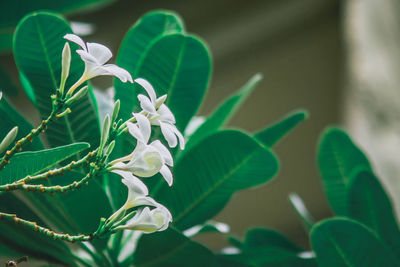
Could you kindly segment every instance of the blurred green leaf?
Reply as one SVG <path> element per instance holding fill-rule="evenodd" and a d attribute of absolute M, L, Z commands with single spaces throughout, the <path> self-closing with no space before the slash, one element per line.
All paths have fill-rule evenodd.
<path fill-rule="evenodd" d="M 268 248 L 276 248 L 285 250 L 296 253 L 302 251 L 302 249 L 296 245 L 284 236 L 281 234 L 273 230 L 262 228 L 253 228 L 246 233 L 245 239 L 241 248 L 243 250 L 250 250 L 261 247 Z"/>
<path fill-rule="evenodd" d="M 218 255 L 219 259 L 220 266 L 227 267 L 246 266 L 259 267 L 263 266 L 296 267 L 317 267 L 317 263 L 316 263 L 314 258 L 302 258 L 292 252 L 287 251 L 282 249 L 269 247 L 255 247 L 255 248 L 248 250 L 242 252 L 237 254 L 226 254 Z"/>
<path fill-rule="evenodd" d="M 393 250 L 394 254 L 400 256 L 400 233 L 390 200 L 377 178 L 369 171 L 365 170 L 361 170 L 359 173 L 358 171 L 349 186 L 348 194 L 349 208 L 349 216 L 359 221 L 375 231 L 379 238 L 383 241 Z"/>
<path fill-rule="evenodd" d="M 303 201 L 298 194 L 294 193 L 290 193 L 292 194 L 289 194 L 289 200 L 295 210 L 297 214 L 300 218 L 307 232 L 310 230 L 315 223 L 315 220 L 308 210 Z"/>
<path fill-rule="evenodd" d="M 237 92 L 233 95 L 228 98 L 220 105 L 217 108 L 195 132 L 191 136 L 188 141 L 185 149 L 184 153 L 190 150 L 190 148 L 209 135 L 217 131 L 221 126 L 232 118 L 232 117 L 251 93 L 253 90 L 262 79 L 262 74 L 256 74 Z"/>
<path fill-rule="evenodd" d="M 275 145 L 287 134 L 296 126 L 305 119 L 307 118 L 307 112 L 302 110 L 296 111 L 289 115 L 288 115 L 283 119 L 269 126 L 265 129 L 258 132 L 253 136 L 257 139 L 267 147 L 271 147 Z"/>
<path fill-rule="evenodd" d="M 35 12 L 25 17 L 18 25 L 14 37 L 14 56 L 22 77 L 25 76 L 34 92 L 34 99 L 28 85 L 23 87 L 32 100 L 36 100 L 34 103 L 39 110 L 42 118 L 47 118 L 51 111 L 51 102 L 50 95 L 55 93 L 56 88 L 58 88 L 61 74 L 61 53 L 66 41 L 63 36 L 68 33 L 72 33 L 71 29 L 65 20 L 54 14 L 46 12 Z M 72 113 L 52 122 L 51 126 L 45 134 L 49 142 L 53 147 L 81 141 L 89 142 L 92 147 L 96 147 L 99 141 L 99 123 L 90 94 L 71 105 Z M 66 87 L 67 88 L 77 81 L 83 72 L 84 64 L 77 53 L 72 52 L 70 73 Z M 71 44 L 72 51 L 78 46 L 74 44 Z M 24 85 L 28 82 L 22 81 Z"/>
<path fill-rule="evenodd" d="M 200 267 L 209 266 L 216 266 L 216 258 L 214 254 L 206 248 L 198 243 L 194 242 L 177 231 L 170 228 L 162 232 L 158 232 L 148 235 L 143 235 L 140 240 L 136 251 L 133 256 L 134 261 L 133 264 L 135 267 L 164 266 L 196 266 Z"/>
<path fill-rule="evenodd" d="M 228 202 L 233 193 L 239 190 L 262 184 L 272 179 L 278 170 L 278 161 L 271 151 L 262 146 L 249 136 L 241 132 L 232 130 L 226 130 L 211 135 L 197 145 L 177 162 L 174 171 L 174 185 L 170 188 L 161 178 L 156 186 L 150 189 L 151 195 L 166 206 L 172 213 L 175 225 L 181 230 L 203 222 L 217 214 Z"/>
<path fill-rule="evenodd" d="M 90 147 L 88 143 L 76 143 L 56 148 L 32 152 L 23 152 L 15 154 L 11 159 L 9 164 L 0 172 L 0 184 L 7 184 L 12 183 L 29 175 L 33 175 L 37 174 L 74 155 Z"/>
<path fill-rule="evenodd" d="M 139 71 L 144 60 L 149 52 L 150 48 L 156 39 L 167 34 L 184 31 L 184 26 L 182 20 L 176 13 L 169 11 L 152 11 L 141 17 L 129 30 L 125 36 L 118 52 L 117 61 L 117 65 L 127 70 L 135 78 L 139 77 L 137 74 Z M 127 83 L 123 83 L 118 79 L 114 79 L 115 93 L 115 100 L 120 99 L 121 103 L 120 112 L 120 117 L 127 120 L 131 115 L 132 111 L 138 106 L 137 93 L 137 89 L 131 84 Z"/>
<path fill-rule="evenodd" d="M 342 215 L 346 216 L 348 212 L 347 205 L 347 193 L 348 185 L 351 183 L 352 173 L 356 168 L 363 167 L 369 170 L 371 170 L 369 163 L 363 152 L 356 146 L 345 132 L 337 128 L 328 128 L 322 135 L 318 151 L 318 163 L 322 178 L 323 186 L 328 200 L 332 208 L 337 215 Z"/>
<path fill-rule="evenodd" d="M 311 232 L 311 243 L 317 257 L 317 261 L 320 266 L 329 267 L 342 267 L 340 266 L 363 267 L 392 266 L 399 266 L 399 263 L 391 251 L 367 228 L 361 224 L 352 220 L 339 218 L 335 218 L 322 221 L 314 226 Z"/>
<path fill-rule="evenodd" d="M 6 135 L 13 127 L 18 126 L 18 133 L 16 139 L 17 140 L 26 136 L 33 128 L 33 126 L 20 114 L 9 104 L 3 95 L 0 101 L 0 138 L 4 138 Z M 34 150 L 43 149 L 44 147 L 42 143 L 39 138 L 35 138 L 32 143 L 27 143 L 29 144 L 24 145 L 23 150 Z"/>

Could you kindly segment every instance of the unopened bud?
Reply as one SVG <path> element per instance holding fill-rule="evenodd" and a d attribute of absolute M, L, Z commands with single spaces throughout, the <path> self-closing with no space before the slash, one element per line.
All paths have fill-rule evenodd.
<path fill-rule="evenodd" d="M 165 101 L 167 97 L 166 93 L 165 95 L 162 96 L 157 99 L 156 102 L 155 108 L 158 109 Z"/>
<path fill-rule="evenodd" d="M 116 118 L 117 119 L 120 108 L 120 101 L 119 99 L 115 102 L 112 115 L 111 120 L 111 122 L 115 122 Z"/>
<path fill-rule="evenodd" d="M 65 102 L 67 106 L 68 105 L 69 105 L 85 96 L 89 89 L 90 88 L 86 85 L 77 92 L 70 98 Z"/>
<path fill-rule="evenodd" d="M 111 141 L 113 142 L 110 142 L 109 146 L 108 146 L 106 151 L 105 154 L 107 156 L 111 154 L 115 146 L 115 140 Z"/>
<path fill-rule="evenodd" d="M 4 138 L 0 144 L 0 153 L 4 152 L 10 145 L 15 139 L 17 135 L 18 131 L 18 127 L 17 126 L 13 128 L 8 132 L 8 133 L 5 138 Z"/>
<path fill-rule="evenodd" d="M 58 118 L 59 118 L 64 116 L 72 112 L 71 111 L 71 110 L 72 109 L 68 108 L 67 109 L 60 113 L 55 116 Z"/>
<path fill-rule="evenodd" d="M 107 141 L 109 135 L 110 125 L 110 116 L 107 114 L 105 118 L 104 118 L 102 131 L 101 133 L 101 137 L 99 149 L 100 154 L 100 156 L 104 148 Z"/>
<path fill-rule="evenodd" d="M 62 66 L 61 79 L 60 86 L 59 91 L 60 89 L 60 94 L 63 95 L 66 81 L 69 74 L 71 59 L 71 52 L 70 47 L 68 42 L 66 42 L 63 49 L 62 54 Z"/>

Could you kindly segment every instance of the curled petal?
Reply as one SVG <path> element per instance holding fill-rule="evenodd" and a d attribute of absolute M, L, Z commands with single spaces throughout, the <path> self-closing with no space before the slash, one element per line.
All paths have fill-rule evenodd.
<path fill-rule="evenodd" d="M 147 144 L 151 134 L 151 125 L 149 120 L 143 115 L 139 113 L 133 113 L 133 115 L 136 119 L 138 124 L 138 126 L 144 138 L 144 143 Z"/>
<path fill-rule="evenodd" d="M 153 105 L 154 107 L 156 104 L 156 94 L 154 89 L 152 85 L 146 80 L 141 78 L 137 78 L 136 80 L 135 78 L 135 82 L 142 86 L 146 91 L 148 94 Z"/>
<path fill-rule="evenodd" d="M 173 160 L 172 156 L 170 152 L 159 140 L 154 140 L 150 145 L 156 148 L 160 153 L 164 160 L 167 165 L 172 166 L 173 166 Z"/>
<path fill-rule="evenodd" d="M 133 137 L 144 144 L 148 143 L 147 142 L 144 137 L 142 132 L 139 128 L 138 125 L 134 124 L 130 122 L 127 122 L 126 124 L 129 132 Z"/>
<path fill-rule="evenodd" d="M 173 176 L 169 168 L 165 165 L 163 165 L 160 170 L 161 175 L 162 175 L 170 187 L 171 185 L 172 187 L 173 181 Z"/>
<path fill-rule="evenodd" d="M 112 52 L 105 46 L 101 44 L 97 43 L 87 43 L 88 52 L 95 58 L 96 58 L 98 64 L 101 65 L 105 64 L 106 62 L 110 60 L 112 56 Z"/>
<path fill-rule="evenodd" d="M 171 124 L 175 124 L 176 123 L 175 118 L 173 114 L 168 107 L 164 104 L 163 104 L 159 107 L 158 112 L 160 116 L 160 120 Z"/>
<path fill-rule="evenodd" d="M 133 81 L 131 76 L 128 71 L 113 64 L 105 64 L 107 65 L 99 66 L 93 70 L 93 76 L 108 75 L 114 76 L 121 80 L 121 82 L 126 82 L 128 81 L 132 83 Z"/>
<path fill-rule="evenodd" d="M 184 150 L 185 146 L 185 140 L 183 136 L 180 131 L 175 127 L 177 126 L 171 125 L 172 130 L 176 136 L 177 136 L 179 140 L 180 148 L 182 150 Z"/>
<path fill-rule="evenodd" d="M 90 54 L 87 51 L 83 50 L 77 50 L 76 52 L 80 55 L 81 59 L 85 62 L 86 69 L 90 69 L 89 70 L 97 68 L 98 66 L 96 58 L 95 58 Z"/>
<path fill-rule="evenodd" d="M 84 50 L 87 51 L 87 48 L 84 41 L 78 36 L 74 34 L 66 34 L 65 36 L 64 34 L 64 39 L 68 40 L 77 44 Z"/>
<path fill-rule="evenodd" d="M 149 194 L 148 189 L 144 183 L 141 180 L 134 176 L 130 172 L 118 170 L 111 171 L 123 177 L 122 181 L 128 188 L 130 193 L 129 194 L 146 196 Z"/>
<path fill-rule="evenodd" d="M 177 138 L 172 129 L 171 125 L 167 123 L 164 123 L 160 121 L 160 125 L 161 131 L 164 137 L 168 143 L 168 145 L 172 148 L 177 146 Z"/>
<path fill-rule="evenodd" d="M 154 106 L 149 98 L 141 94 L 140 94 L 137 96 L 139 101 L 140 101 L 140 105 L 143 110 L 148 112 L 149 113 L 153 114 L 156 113 L 156 110 Z"/>

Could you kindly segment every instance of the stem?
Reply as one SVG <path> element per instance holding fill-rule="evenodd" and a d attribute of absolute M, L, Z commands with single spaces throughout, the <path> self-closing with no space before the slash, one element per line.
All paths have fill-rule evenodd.
<path fill-rule="evenodd" d="M 3 157 L 0 162 L 0 170 L 1 170 L 7 165 L 14 154 L 20 151 L 21 151 L 23 145 L 24 145 L 28 142 L 32 142 L 34 138 L 40 134 L 41 132 L 45 132 L 47 128 L 47 125 L 54 119 L 56 115 L 56 112 L 53 108 L 53 110 L 47 119 L 42 121 L 40 125 L 36 128 L 31 130 L 31 132 L 26 136 L 17 141 L 13 147 L 9 150 L 7 151 Z"/>
<path fill-rule="evenodd" d="M 87 235 L 72 235 L 59 233 L 55 233 L 55 232 L 47 228 L 40 226 L 38 226 L 36 222 L 33 222 L 29 221 L 19 218 L 14 214 L 9 214 L 1 212 L 0 213 L 0 220 L 4 219 L 14 223 L 18 225 L 19 224 L 27 228 L 45 235 L 55 240 L 62 240 L 70 242 L 83 241 L 88 241 L 92 240 L 94 236 L 93 234 Z"/>
<path fill-rule="evenodd" d="M 95 151 L 90 152 L 84 157 L 76 162 L 74 161 L 63 167 L 47 171 L 47 172 L 33 176 L 29 176 L 29 175 L 24 178 L 10 184 L 1 185 L 0 187 L 0 191 L 12 191 L 16 190 L 30 188 L 28 187 L 23 188 L 25 184 L 28 184 L 44 180 L 46 180 L 51 177 L 59 175 L 63 175 L 66 171 L 69 171 L 82 165 L 86 163 L 87 164 L 89 163 L 89 159 L 95 155 L 97 151 L 98 150 L 93 150 Z"/>

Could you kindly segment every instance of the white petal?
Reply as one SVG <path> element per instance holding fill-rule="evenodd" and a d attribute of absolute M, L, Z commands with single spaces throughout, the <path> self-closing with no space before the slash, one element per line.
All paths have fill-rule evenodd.
<path fill-rule="evenodd" d="M 177 138 L 173 131 L 170 124 L 166 123 L 164 123 L 160 121 L 160 125 L 161 131 L 164 137 L 168 143 L 168 144 L 171 148 L 176 147 L 177 143 Z"/>
<path fill-rule="evenodd" d="M 147 143 L 147 142 L 144 137 L 141 130 L 139 129 L 138 125 L 134 124 L 130 122 L 127 122 L 126 124 L 129 132 L 131 135 L 139 141 L 145 144 Z"/>
<path fill-rule="evenodd" d="M 146 196 L 148 197 L 141 197 L 136 199 L 134 205 L 135 206 L 127 206 L 127 208 L 130 208 L 140 206 L 155 206 L 159 205 L 153 198 Z"/>
<path fill-rule="evenodd" d="M 77 44 L 83 49 L 86 51 L 87 51 L 87 48 L 84 41 L 78 36 L 74 34 L 66 34 L 64 37 L 64 39 L 71 41 Z"/>
<path fill-rule="evenodd" d="M 175 118 L 173 114 L 168 107 L 164 104 L 162 104 L 157 111 L 158 112 L 160 116 L 160 120 L 171 124 L 175 124 Z"/>
<path fill-rule="evenodd" d="M 142 86 L 146 91 L 148 94 L 153 105 L 154 107 L 156 104 L 156 94 L 154 89 L 152 85 L 146 80 L 141 78 L 137 78 L 136 80 L 135 78 L 135 82 Z"/>
<path fill-rule="evenodd" d="M 77 50 L 76 52 L 80 55 L 81 59 L 87 64 L 88 63 L 92 64 L 90 66 L 86 65 L 86 68 L 88 68 L 90 72 L 92 68 L 93 69 L 98 67 L 98 65 L 97 60 L 90 54 L 87 51 L 83 50 Z"/>
<path fill-rule="evenodd" d="M 172 173 L 169 168 L 165 165 L 163 165 L 160 170 L 161 175 L 162 175 L 170 187 L 173 183 L 173 177 Z"/>
<path fill-rule="evenodd" d="M 171 127 L 174 133 L 178 137 L 180 145 L 180 149 L 183 150 L 184 150 L 185 146 L 185 140 L 183 136 L 179 130 L 177 129 L 175 125 L 171 125 Z"/>
<path fill-rule="evenodd" d="M 94 57 L 95 57 L 98 62 L 100 65 L 104 65 L 106 62 L 110 60 L 112 56 L 112 52 L 105 46 L 101 44 L 95 43 L 87 43 L 88 52 Z"/>
<path fill-rule="evenodd" d="M 113 64 L 105 64 L 107 65 L 99 66 L 95 69 L 97 70 L 93 70 L 93 74 L 92 77 L 104 75 L 109 75 L 114 76 L 121 80 L 121 82 L 126 82 L 128 81 L 132 83 L 133 81 L 131 76 L 128 71 Z"/>
<path fill-rule="evenodd" d="M 156 148 L 160 153 L 164 160 L 167 165 L 172 166 L 173 166 L 173 160 L 172 156 L 170 152 L 159 140 L 154 140 L 150 145 Z"/>
<path fill-rule="evenodd" d="M 149 98 L 148 97 L 141 94 L 140 94 L 137 96 L 139 101 L 140 101 L 140 105 L 143 110 L 148 112 L 149 113 L 153 114 L 156 113 L 156 110 L 153 104 Z"/>
<path fill-rule="evenodd" d="M 123 177 L 122 182 L 128 187 L 129 193 L 127 194 L 133 194 L 133 196 L 139 196 L 137 195 L 146 196 L 149 194 L 148 189 L 144 183 L 141 180 L 134 176 L 129 172 L 120 171 L 114 170 L 113 172 L 118 174 L 122 176 Z M 128 198 L 129 200 L 129 195 Z"/>
<path fill-rule="evenodd" d="M 143 115 L 139 113 L 133 113 L 133 115 L 136 119 L 140 130 L 144 138 L 144 143 L 147 144 L 151 134 L 151 125 L 149 120 Z"/>
<path fill-rule="evenodd" d="M 189 122 L 185 129 L 184 134 L 186 136 L 190 136 L 204 123 L 206 118 L 203 116 L 194 116 Z"/>

